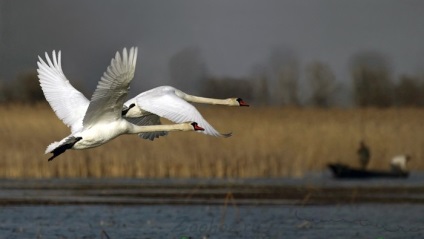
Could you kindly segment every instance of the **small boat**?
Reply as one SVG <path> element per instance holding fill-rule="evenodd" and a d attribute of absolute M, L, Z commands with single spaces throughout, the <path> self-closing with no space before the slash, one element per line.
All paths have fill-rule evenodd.
<path fill-rule="evenodd" d="M 365 178 L 406 178 L 409 176 L 409 172 L 404 172 L 398 171 L 400 172 L 389 171 L 369 170 L 365 170 L 357 168 L 351 167 L 347 165 L 339 163 L 329 163 L 328 166 L 329 168 L 332 172 L 334 177 L 337 178 L 343 178 L 347 179 L 352 178 L 360 179 Z"/>

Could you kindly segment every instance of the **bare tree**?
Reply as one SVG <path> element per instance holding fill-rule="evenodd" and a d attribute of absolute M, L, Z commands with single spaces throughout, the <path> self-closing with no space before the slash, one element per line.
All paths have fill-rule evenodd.
<path fill-rule="evenodd" d="M 276 79 L 276 86 L 274 89 L 277 102 L 283 105 L 299 105 L 298 89 L 299 67 L 298 61 L 293 52 L 289 50 L 285 49 L 275 49 L 271 54 L 269 62 L 271 77 Z"/>
<path fill-rule="evenodd" d="M 264 67 L 260 65 L 256 65 L 252 70 L 251 77 L 252 78 L 253 94 L 254 101 L 259 104 L 266 105 L 270 104 L 269 100 L 270 96 L 268 81 L 268 77 L 267 76 L 265 67 Z"/>
<path fill-rule="evenodd" d="M 7 98 L 7 90 L 5 82 L 0 80 L 0 103 L 5 102 L 6 102 Z"/>
<path fill-rule="evenodd" d="M 374 52 L 364 52 L 353 57 L 351 63 L 351 68 L 353 83 L 353 87 L 354 99 L 357 106 L 370 106 L 387 107 L 393 105 L 393 92 L 394 86 L 391 79 L 391 71 L 386 57 L 380 53 Z"/>
<path fill-rule="evenodd" d="M 39 81 L 36 70 L 25 72 L 18 75 L 17 79 L 14 83 L 9 85 L 8 89 L 10 96 L 9 100 L 14 101 L 29 103 L 34 103 L 45 99 L 41 88 L 39 84 Z"/>
<path fill-rule="evenodd" d="M 424 85 L 418 77 L 403 75 L 400 79 L 399 83 L 395 86 L 395 96 L 396 104 L 400 106 L 424 106 Z"/>
<path fill-rule="evenodd" d="M 313 105 L 320 107 L 329 107 L 330 105 L 331 98 L 336 88 L 336 82 L 335 77 L 329 66 L 323 63 L 316 61 L 307 66 L 306 72 L 308 81 L 311 88 L 311 101 Z"/>
<path fill-rule="evenodd" d="M 246 79 L 242 79 L 225 77 L 226 78 L 208 78 L 205 82 L 202 92 L 202 95 L 207 96 L 205 97 L 219 98 L 240 97 L 246 100 L 252 99 L 253 91 L 252 86 L 250 81 Z"/>
<path fill-rule="evenodd" d="M 45 101 L 45 97 L 39 82 L 38 73 L 34 70 L 29 70 L 21 73 L 17 76 L 16 80 L 7 82 L 0 82 L 0 102 L 10 103 L 11 102 L 16 102 L 33 104 L 41 101 Z M 81 81 L 75 80 L 72 83 L 73 86 L 81 92 L 86 94 L 86 91 Z"/>

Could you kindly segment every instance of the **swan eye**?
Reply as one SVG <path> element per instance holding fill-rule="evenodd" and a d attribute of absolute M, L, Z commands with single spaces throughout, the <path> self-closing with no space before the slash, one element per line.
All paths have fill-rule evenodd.
<path fill-rule="evenodd" d="M 130 103 L 129 109 L 133 108 L 134 106 L 135 108 L 135 104 L 133 102 L 131 105 Z"/>

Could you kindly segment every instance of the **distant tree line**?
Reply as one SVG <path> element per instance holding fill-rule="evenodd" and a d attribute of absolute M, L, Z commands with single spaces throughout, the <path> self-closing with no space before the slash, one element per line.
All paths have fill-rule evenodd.
<path fill-rule="evenodd" d="M 199 48 L 189 47 L 176 54 L 169 60 L 170 84 L 176 87 L 193 94 L 199 94 L 207 97 L 224 98 L 238 96 L 258 105 L 297 106 L 311 106 L 324 108 L 328 107 L 339 106 L 340 94 L 349 95 L 351 99 L 352 105 L 359 107 L 389 107 L 393 106 L 424 107 L 424 76 L 402 75 L 396 80 L 393 76 L 389 62 L 385 56 L 377 52 L 362 52 L 353 56 L 349 64 L 351 85 L 350 90 L 343 89 L 342 85 L 350 82 L 337 79 L 330 66 L 324 62 L 316 61 L 311 62 L 302 70 L 296 56 L 292 51 L 283 49 L 275 49 L 271 54 L 267 62 L 254 66 L 248 77 L 218 77 L 208 72 L 207 66 L 201 56 Z M 8 82 L 0 81 L 0 103 L 18 102 L 23 103 L 33 103 L 45 101 L 38 79 L 36 70 L 20 74 L 15 81 Z M 82 84 L 74 81 L 75 88 L 83 89 Z M 303 80 L 299 79 L 302 74 Z"/>
<path fill-rule="evenodd" d="M 418 76 L 404 75 L 400 76 L 397 82 L 394 81 L 391 72 L 390 67 L 385 57 L 380 54 L 373 52 L 367 52 L 356 56 L 352 61 L 351 68 L 353 84 L 354 102 L 356 106 L 364 107 L 368 106 L 387 107 L 396 105 L 397 106 L 409 106 L 420 107 L 424 106 L 424 82 L 422 77 Z"/>
<path fill-rule="evenodd" d="M 225 77 L 210 77 L 205 72 L 202 91 L 204 95 L 223 98 L 236 95 L 245 97 L 257 104 L 268 105 L 295 106 L 311 106 L 324 108 L 328 107 L 339 106 L 340 93 L 351 96 L 352 105 L 358 107 L 389 107 L 393 106 L 412 107 L 424 107 L 424 76 L 402 75 L 396 80 L 393 76 L 389 62 L 383 54 L 371 51 L 359 53 L 353 56 L 349 62 L 351 90 L 343 89 L 342 82 L 350 81 L 338 81 L 329 65 L 318 60 L 307 64 L 303 73 L 299 66 L 300 65 L 292 51 L 278 49 L 272 52 L 268 62 L 264 65 L 258 65 L 254 67 L 249 77 L 237 79 Z M 301 88 L 308 88 L 310 92 L 306 92 Z M 302 73 L 304 81 L 299 80 Z"/>
<path fill-rule="evenodd" d="M 16 80 L 12 81 L 0 81 L 0 103 L 6 104 L 7 103 L 16 103 L 33 104 L 46 101 L 40 85 L 38 75 L 36 70 L 32 70 L 21 73 L 17 76 Z M 72 81 L 72 85 L 81 92 L 86 95 L 86 92 L 80 81 Z"/>
<path fill-rule="evenodd" d="M 0 81 L 0 102 L 5 103 L 19 102 L 20 103 L 35 103 L 41 101 L 45 99 L 43 93 L 39 84 L 37 73 L 36 71 L 28 71 L 30 72 L 25 72 L 18 75 L 16 80 L 12 81 L 4 82 L 6 81 Z"/>

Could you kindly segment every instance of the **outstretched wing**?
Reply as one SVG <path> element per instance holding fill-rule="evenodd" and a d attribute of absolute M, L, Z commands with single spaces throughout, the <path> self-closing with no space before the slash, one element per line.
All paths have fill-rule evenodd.
<path fill-rule="evenodd" d="M 40 81 L 40 84 L 46 99 L 58 117 L 60 119 L 69 127 L 73 133 L 82 129 L 82 120 L 89 104 L 89 100 L 80 92 L 73 87 L 63 73 L 61 65 L 61 52 L 60 50 L 56 56 L 56 51 L 52 51 L 52 60 L 46 52 L 45 56 L 46 60 L 45 62 L 39 55 L 37 64 L 38 68 L 37 70 Z"/>
<path fill-rule="evenodd" d="M 99 82 L 90 102 L 86 113 L 83 120 L 83 124 L 84 128 L 88 127 L 101 121 L 113 121 L 121 118 L 122 107 L 127 96 L 130 83 L 134 76 L 135 69 L 138 49 L 133 47 L 130 50 L 128 55 L 126 48 L 123 49 L 122 58 L 118 51 L 112 60 L 110 66 L 109 66 Z"/>
<path fill-rule="evenodd" d="M 187 102 L 179 97 L 172 91 L 157 91 L 155 92 L 151 91 L 146 94 L 140 94 L 136 99 L 138 106 L 144 110 L 149 112 L 160 116 L 172 121 L 176 123 L 181 123 L 190 121 L 197 122 L 199 126 L 205 129 L 202 133 L 209 135 L 216 136 L 222 136 L 227 137 L 232 135 L 230 134 L 221 134 L 210 125 L 193 105 Z"/>

